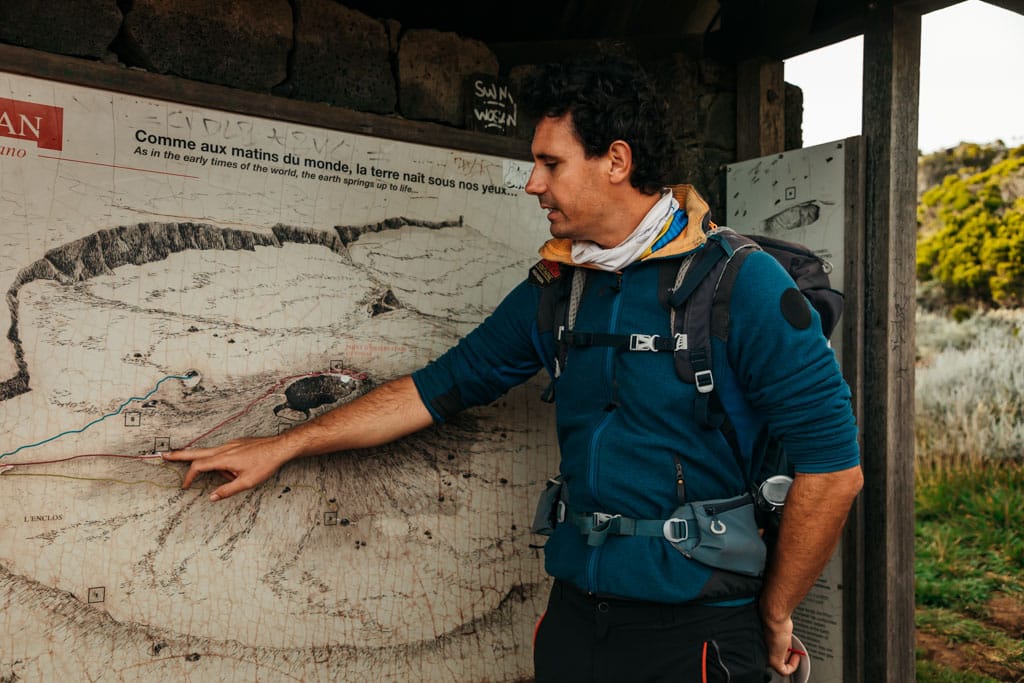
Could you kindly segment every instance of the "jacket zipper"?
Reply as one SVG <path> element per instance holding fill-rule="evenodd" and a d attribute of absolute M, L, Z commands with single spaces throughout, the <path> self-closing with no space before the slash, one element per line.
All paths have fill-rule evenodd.
<path fill-rule="evenodd" d="M 596 429 L 591 437 L 588 458 L 588 487 L 593 500 L 597 501 L 597 451 L 599 442 L 603 432 L 614 415 L 614 410 L 609 410 Z M 615 296 L 610 314 L 610 331 L 614 332 L 616 328 L 622 299 L 621 294 L 623 279 L 622 273 L 618 272 L 616 276 L 616 280 L 614 288 Z M 588 590 L 596 593 L 597 579 L 597 567 L 601 546 L 590 549 L 587 567 Z M 605 375 L 610 385 L 614 381 L 614 376 L 615 349 L 607 349 L 606 354 L 606 364 Z"/>
<path fill-rule="evenodd" d="M 588 456 L 588 485 L 591 497 L 597 501 L 597 450 L 600 439 L 614 412 L 610 410 L 601 421 L 591 437 Z M 617 280 L 615 288 L 616 296 L 613 302 L 610 314 L 610 331 L 614 332 L 616 328 L 621 305 L 622 273 L 616 273 Z M 605 377 L 609 385 L 613 384 L 615 376 L 614 372 L 615 350 L 609 347 L 606 351 Z"/>
<path fill-rule="evenodd" d="M 613 416 L 613 412 L 608 412 L 594 432 L 591 439 L 588 468 L 588 485 L 592 499 L 596 500 L 597 478 L 596 470 L 597 466 L 596 447 L 602 433 Z M 599 546 L 589 548 L 590 552 L 587 563 L 587 590 L 592 593 L 597 591 L 597 561 L 603 547 Z"/>

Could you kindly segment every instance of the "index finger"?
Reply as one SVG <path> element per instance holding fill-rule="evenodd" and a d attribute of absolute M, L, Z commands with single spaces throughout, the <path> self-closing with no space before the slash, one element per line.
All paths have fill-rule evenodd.
<path fill-rule="evenodd" d="M 161 457 L 165 460 L 176 461 L 192 461 L 212 455 L 216 448 L 199 448 L 197 449 L 180 449 L 161 453 Z"/>

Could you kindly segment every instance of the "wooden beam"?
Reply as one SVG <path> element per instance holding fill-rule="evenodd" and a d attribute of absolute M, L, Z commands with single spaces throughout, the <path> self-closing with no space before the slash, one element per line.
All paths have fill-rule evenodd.
<path fill-rule="evenodd" d="M 754 45 L 759 54 L 767 54 L 779 59 L 787 59 L 849 39 L 863 34 L 873 11 L 872 6 L 884 4 L 916 11 L 919 15 L 941 10 L 964 0 L 889 0 L 885 2 L 818 3 L 815 19 L 810 31 L 802 38 L 796 33 L 784 41 L 774 40 L 768 43 Z M 730 53 L 735 54 L 735 38 L 731 36 L 716 36 L 712 35 L 709 41 L 717 58 L 727 60 Z M 1010 9 L 1005 3 L 1019 5 L 1024 4 L 1024 0 L 987 0 L 993 4 L 1000 4 Z M 786 16 L 786 9 L 773 8 L 778 15 Z M 756 40 L 762 40 L 763 36 L 758 35 Z"/>
<path fill-rule="evenodd" d="M 741 62 L 737 68 L 737 161 L 745 160 L 783 152 L 785 148 L 785 107 L 783 65 L 781 61 L 762 58 L 756 58 Z"/>
<path fill-rule="evenodd" d="M 863 680 L 896 683 L 915 680 L 914 593 L 914 322 L 915 298 L 916 185 L 921 17 L 917 10 L 880 3 L 875 4 L 864 33 L 863 106 L 862 128 L 865 141 L 865 191 L 864 394 L 861 424 L 865 486 L 863 497 L 864 543 L 864 615 L 865 655 Z"/>

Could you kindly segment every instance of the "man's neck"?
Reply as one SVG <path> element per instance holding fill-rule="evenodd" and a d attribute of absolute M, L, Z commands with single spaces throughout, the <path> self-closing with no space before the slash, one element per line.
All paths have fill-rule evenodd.
<path fill-rule="evenodd" d="M 635 231 L 644 218 L 661 198 L 661 192 L 649 196 L 634 189 L 627 201 L 619 202 L 620 210 L 610 217 L 609 223 L 615 226 L 608 234 L 599 241 L 594 241 L 605 250 L 619 245 Z"/>

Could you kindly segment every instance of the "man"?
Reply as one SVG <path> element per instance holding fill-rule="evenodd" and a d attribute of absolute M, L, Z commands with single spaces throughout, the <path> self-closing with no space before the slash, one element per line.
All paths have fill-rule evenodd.
<path fill-rule="evenodd" d="M 764 680 L 767 663 L 784 676 L 795 671 L 800 656 L 791 652 L 792 612 L 814 582 L 836 546 L 848 509 L 863 484 L 848 389 L 816 321 L 781 267 L 769 255 L 758 252 L 747 257 L 734 284 L 728 342 L 714 349 L 717 382 L 736 424 L 762 424 L 781 441 L 797 473 L 787 499 L 777 549 L 762 579 L 698 562 L 670 543 L 675 532 L 644 535 L 620 531 L 594 542 L 597 514 L 639 520 L 667 520 L 683 502 L 728 500 L 744 493 L 755 466 L 748 438 L 738 455 L 720 430 L 700 427 L 686 407 L 694 404 L 698 389 L 675 375 L 672 353 L 628 353 L 599 345 L 572 347 L 560 356 L 554 386 L 567 515 L 555 528 L 545 548 L 546 568 L 555 578 L 547 612 L 536 629 L 535 660 L 537 681 Z M 673 267 L 707 247 L 708 205 L 687 185 L 667 190 L 672 151 L 657 94 L 638 67 L 622 60 L 606 58 L 545 67 L 522 100 L 541 115 L 531 146 L 535 164 L 526 189 L 547 213 L 552 238 L 541 250 L 546 278 L 533 278 L 514 289 L 483 324 L 432 364 L 279 436 L 233 441 L 216 448 L 173 452 L 166 459 L 193 461 L 183 483 L 186 489 L 201 472 L 220 471 L 232 479 L 210 494 L 216 501 L 262 483 L 292 458 L 383 444 L 445 419 L 467 407 L 488 403 L 552 363 L 559 353 L 552 331 L 537 323 L 545 280 L 557 279 L 558 263 L 586 268 L 587 278 L 573 315 L 573 329 L 622 335 L 640 332 L 672 338 L 668 309 L 659 298 L 665 262 Z"/>

